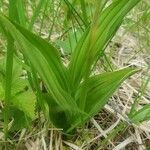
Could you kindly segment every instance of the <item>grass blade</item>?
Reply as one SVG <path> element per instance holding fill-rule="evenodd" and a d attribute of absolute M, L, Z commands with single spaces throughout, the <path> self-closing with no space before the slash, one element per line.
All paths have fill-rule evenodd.
<path fill-rule="evenodd" d="M 34 24 L 36 20 L 39 15 L 42 8 L 45 2 L 45 0 L 40 0 L 34 12 L 30 22 L 29 24 L 29 28 L 28 26 L 29 30 L 32 30 Z"/>
<path fill-rule="evenodd" d="M 130 115 L 130 118 L 133 122 L 138 124 L 139 123 L 143 123 L 141 122 L 146 121 L 150 119 L 150 104 L 145 105 L 141 110 L 140 108 L 140 110 L 135 112 L 131 117 Z"/>

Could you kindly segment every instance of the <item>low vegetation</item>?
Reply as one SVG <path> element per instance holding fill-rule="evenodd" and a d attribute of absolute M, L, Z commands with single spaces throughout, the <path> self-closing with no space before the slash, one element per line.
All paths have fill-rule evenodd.
<path fill-rule="evenodd" d="M 57 1 L 39 0 L 38 3 L 35 1 L 24 1 L 10 0 L 9 2 L 1 0 L 2 9 L 0 16 L 0 23 L 1 39 L 4 44 L 3 49 L 0 55 L 0 96 L 2 108 L 1 120 L 3 120 L 1 141 L 8 144 L 2 144 L 1 148 L 9 149 L 9 145 L 14 145 L 14 148 L 20 149 L 21 146 L 31 149 L 29 145 L 24 146 L 22 139 L 24 135 L 22 131 L 28 130 L 29 135 L 36 123 L 36 129 L 49 131 L 49 128 L 60 130 L 58 133 L 63 135 L 62 140 L 69 139 L 63 142 L 73 149 L 78 149 L 76 145 L 70 143 L 69 140 L 76 137 L 77 131 L 80 135 L 84 131 L 78 131 L 81 127 L 86 129 L 86 124 L 97 114 L 102 111 L 116 90 L 120 87 L 121 83 L 131 76 L 142 72 L 141 68 L 131 65 L 127 65 L 121 68 L 117 69 L 112 65 L 111 61 L 108 57 L 107 53 L 109 46 L 124 20 L 131 24 L 137 24 L 124 17 L 141 1 L 139 0 L 112 0 L 90 1 L 78 0 L 70 1 L 66 0 L 62 1 Z M 118 122 L 116 126 L 107 135 L 100 130 L 104 138 L 98 146 L 94 148 L 90 147 L 89 149 L 93 149 L 104 148 L 110 141 L 116 137 L 118 133 L 124 131 L 130 123 L 132 128 L 141 126 L 143 122 L 148 122 L 150 118 L 150 103 L 143 104 L 140 108 L 136 109 L 140 100 L 149 84 L 149 77 L 145 77 L 141 89 L 138 93 L 127 114 L 123 117 L 123 121 Z M 42 37 L 42 31 L 48 23 L 51 22 L 47 38 Z M 148 12 L 146 10 L 142 17 L 146 20 Z M 49 149 L 55 149 L 52 145 L 58 145 L 51 142 Z M 97 128 L 99 125 L 93 118 L 92 121 Z M 51 140 L 54 135 L 53 131 L 51 131 Z M 48 149 L 45 142 L 44 149 Z M 60 146 L 59 149 L 65 149 L 65 147 Z M 18 132 L 19 138 L 14 135 Z M 124 26 L 126 32 L 129 28 Z M 121 47 L 117 43 L 115 47 Z M 147 67 L 147 75 L 149 71 L 149 67 Z M 62 32 L 61 36 L 56 35 Z M 8 13 L 4 12 L 8 8 Z M 45 24 L 45 20 L 49 21 Z M 100 65 L 101 69 L 97 69 Z"/>

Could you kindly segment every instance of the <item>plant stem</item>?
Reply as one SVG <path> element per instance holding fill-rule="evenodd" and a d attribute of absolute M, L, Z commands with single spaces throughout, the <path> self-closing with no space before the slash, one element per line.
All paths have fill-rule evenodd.
<path fill-rule="evenodd" d="M 136 96 L 133 104 L 132 105 L 129 115 L 129 117 L 132 117 L 132 114 L 133 116 L 136 111 L 136 108 L 138 104 L 138 103 L 141 99 L 141 98 L 143 95 L 146 89 L 148 84 L 150 81 L 150 76 L 148 76 L 148 77 L 145 81 L 145 78 L 143 79 L 142 84 L 137 96 Z M 146 72 L 148 75 L 148 73 L 150 69 L 150 65 L 149 65 Z"/>
<path fill-rule="evenodd" d="M 7 48 L 6 65 L 6 72 L 5 89 L 5 99 L 4 116 L 4 128 L 5 140 L 7 140 L 8 136 L 8 131 L 9 115 L 10 106 L 11 94 L 11 88 L 12 78 L 13 62 L 14 45 L 14 41 L 10 34 L 7 34 Z M 15 14 L 16 7 L 15 6 L 16 1 L 14 0 L 9 0 L 9 16 L 10 18 L 15 20 L 16 19 Z"/>
<path fill-rule="evenodd" d="M 11 94 L 11 88 L 12 76 L 13 60 L 14 46 L 14 42 L 11 36 L 8 35 L 7 38 L 8 45 L 7 46 L 7 50 L 6 65 L 6 75 L 5 90 L 5 101 L 4 116 L 4 126 L 5 140 L 7 139 L 8 135 L 8 131 L 9 115 L 10 104 Z"/>

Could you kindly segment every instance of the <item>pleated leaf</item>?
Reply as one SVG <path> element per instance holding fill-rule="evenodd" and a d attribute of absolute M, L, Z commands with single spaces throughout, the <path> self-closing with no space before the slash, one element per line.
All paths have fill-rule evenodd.
<path fill-rule="evenodd" d="M 15 25 L 10 22 L 7 18 L 1 15 L 0 16 L 0 22 L 14 39 L 22 52 L 31 63 L 32 65 L 38 73 L 45 84 L 48 90 L 58 105 L 65 111 L 67 111 L 67 115 L 69 119 L 71 115 L 77 111 L 77 106 L 76 104 L 70 95 L 65 91 L 62 88 L 59 81 L 58 80 L 55 71 L 56 67 L 55 69 L 52 68 L 53 64 L 51 62 L 53 61 L 48 62 L 46 57 L 45 56 L 41 51 L 43 50 L 36 45 L 37 44 L 33 45 L 24 35 L 23 36 L 20 32 L 15 26 Z M 42 39 L 40 44 L 45 45 L 45 42 L 41 42 L 43 41 Z M 53 56 L 51 53 L 52 56 L 49 57 L 55 57 L 57 56 Z M 69 114 L 68 112 L 69 110 Z"/>
<path fill-rule="evenodd" d="M 77 45 L 72 56 L 69 69 L 70 71 L 71 86 L 73 90 L 77 88 L 82 79 L 88 75 L 86 74 L 89 74 L 91 67 L 98 56 L 99 55 L 103 53 L 105 49 L 105 47 L 112 38 L 121 24 L 125 15 L 141 0 L 118 0 L 114 2 L 101 13 L 97 18 L 97 22 L 94 22 L 90 28 L 85 33 L 78 44 Z"/>
<path fill-rule="evenodd" d="M 61 60 L 60 55 L 57 49 L 45 40 L 38 36 L 34 34 L 28 30 L 13 22 L 12 22 L 15 26 L 23 35 L 29 42 L 30 40 L 30 43 L 36 47 L 37 47 L 41 54 L 42 54 L 49 64 L 51 68 L 52 68 L 55 75 L 57 79 L 61 85 L 64 89 L 67 89 L 68 85 L 67 84 L 67 77 L 65 72 L 65 68 L 62 63 Z"/>
<path fill-rule="evenodd" d="M 89 114 L 83 118 L 82 119 L 82 120 L 79 119 L 74 125 L 74 127 L 84 123 L 93 116 L 101 110 L 108 101 L 109 99 L 117 89 L 124 80 L 138 71 L 140 70 L 130 68 L 126 68 L 124 69 L 112 72 L 109 72 L 98 75 L 91 77 L 90 78 L 90 79 L 81 85 L 79 90 L 77 93 L 76 98 L 77 104 L 80 104 L 80 102 L 79 102 L 82 90 L 82 86 L 85 85 L 86 85 L 87 90 L 87 94 L 85 108 L 84 107 L 85 114 Z M 68 129 L 68 133 L 70 130 L 72 129 Z"/>

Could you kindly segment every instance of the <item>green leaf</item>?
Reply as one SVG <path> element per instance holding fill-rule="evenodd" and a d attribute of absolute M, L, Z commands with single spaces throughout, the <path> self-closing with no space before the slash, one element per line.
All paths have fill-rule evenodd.
<path fill-rule="evenodd" d="M 42 96 L 44 100 L 48 105 L 49 107 L 48 106 L 49 111 L 48 109 L 49 113 L 49 118 L 51 122 L 52 122 L 55 127 L 63 129 L 65 131 L 72 125 L 70 124 L 74 122 L 69 122 L 69 120 L 67 120 L 67 117 L 64 110 L 60 107 L 48 93 L 45 94 L 42 94 Z"/>
<path fill-rule="evenodd" d="M 138 111 L 137 111 L 131 116 L 130 117 L 130 118 L 133 122 L 139 124 L 137 123 L 142 123 L 144 121 L 150 120 L 150 104 L 146 104 L 148 105 L 143 106 L 143 108 Z"/>
<path fill-rule="evenodd" d="M 14 120 L 12 126 L 11 127 L 11 131 L 14 131 L 19 130 L 24 128 L 29 127 L 32 121 L 32 119 L 27 116 L 26 115 L 25 113 L 17 108 L 13 107 L 9 107 L 11 108 L 10 113 L 11 111 L 11 116 L 12 116 Z"/>
<path fill-rule="evenodd" d="M 30 118 L 33 119 L 35 119 L 35 108 L 36 98 L 34 94 L 32 93 L 34 92 L 29 91 L 25 91 L 27 92 L 24 92 L 13 97 L 11 101 L 11 102 L 13 105 L 14 106 L 17 108 Z"/>
<path fill-rule="evenodd" d="M 25 90 L 25 87 L 29 87 L 29 85 L 26 79 L 24 79 L 21 77 L 22 73 L 22 67 L 21 65 L 17 63 L 16 59 L 14 58 L 13 64 L 12 77 L 12 81 L 11 90 L 12 98 L 10 102 L 12 106 L 10 108 L 10 114 L 9 116 L 14 118 L 14 121 L 11 130 L 18 130 L 23 128 L 29 126 L 29 124 L 34 118 L 35 120 L 35 95 L 31 92 Z M 4 100 L 4 87 L 3 83 L 5 82 L 6 71 L 5 69 L 6 65 L 5 63 L 6 61 L 3 57 L 0 62 L 0 67 L 2 71 L 3 69 L 3 75 L 0 84 L 0 100 Z"/>
<path fill-rule="evenodd" d="M 100 11 L 100 17 L 98 14 L 93 20 L 91 24 L 87 29 L 81 38 L 76 47 L 74 51 L 73 55 L 71 55 L 71 61 L 68 68 L 65 68 L 61 60 L 58 50 L 50 44 L 43 39 L 20 26 L 2 15 L 0 15 L 0 25 L 4 31 L 5 34 L 9 33 L 12 37 L 19 48 L 24 57 L 30 62 L 31 71 L 35 70 L 35 73 L 38 73 L 46 88 L 46 92 L 41 99 L 45 99 L 46 104 L 49 108 L 49 113 L 50 119 L 55 126 L 59 128 L 63 128 L 65 132 L 70 132 L 79 125 L 84 123 L 98 112 L 107 102 L 109 98 L 113 93 L 126 78 L 138 71 L 130 68 L 123 69 L 118 71 L 105 73 L 91 77 L 92 72 L 91 70 L 93 66 L 96 62 L 98 58 L 104 51 L 108 43 L 112 38 L 121 24 L 125 15 L 141 0 L 115 0 L 115 2 L 112 2 L 109 6 L 104 9 L 102 8 Z M 29 91 L 24 92 L 15 94 L 12 100 L 12 104 L 22 112 L 24 113 L 24 115 L 30 118 L 34 118 L 35 99 L 33 93 Z M 106 1 L 104 0 L 101 6 L 105 6 Z M 40 90 L 36 92 L 41 92 Z M 85 10 L 82 11 L 85 13 Z"/>
<path fill-rule="evenodd" d="M 13 62 L 12 78 L 11 89 L 11 94 L 13 97 L 16 93 L 24 91 L 25 88 L 29 86 L 27 80 L 24 76 L 22 78 L 22 73 L 23 73 L 22 69 L 22 65 L 21 65 L 17 62 L 15 58 L 14 57 Z M 1 85 L 4 91 L 4 86 L 6 74 L 6 62 L 5 58 L 4 58 L 0 60 L 0 71 Z"/>
<path fill-rule="evenodd" d="M 97 21 L 93 20 L 94 22 L 90 28 L 90 30 L 88 29 L 81 39 L 79 43 L 77 45 L 71 58 L 70 67 L 69 67 L 71 83 L 72 90 L 77 89 L 78 86 L 82 79 L 89 75 L 92 66 L 97 57 L 104 52 L 105 48 L 105 47 L 112 38 L 121 24 L 125 15 L 141 0 L 119 0 L 115 2 L 114 2 L 108 7 L 98 16 Z"/>
<path fill-rule="evenodd" d="M 56 102 L 66 113 L 68 120 L 69 120 L 79 112 L 79 110 L 75 102 L 68 92 L 63 89 L 60 83 L 61 83 L 64 82 L 63 80 L 60 82 L 59 81 L 56 75 L 57 70 L 58 68 L 53 67 L 55 63 L 56 65 L 58 62 L 55 58 L 57 57 L 53 54 L 55 53 L 56 54 L 51 48 L 46 51 L 45 48 L 46 47 L 53 47 L 49 45 L 46 41 L 36 36 L 32 36 L 32 33 L 27 32 L 31 35 L 31 40 L 27 40 L 29 39 L 25 37 L 28 35 L 24 34 L 28 31 L 24 29 L 25 32 L 22 35 L 20 32 L 15 26 L 15 24 L 13 24 L 5 17 L 1 15 L 0 16 L 0 22 L 11 35 L 17 43 L 20 48 L 20 49 L 25 56 L 27 57 L 31 64 L 38 73 L 45 84 L 45 87 L 46 85 L 48 91 L 53 98 Z M 54 52 L 47 56 L 51 56 L 50 57 L 49 59 L 46 55 L 48 50 L 51 52 L 52 51 Z M 61 73 L 58 75 L 62 76 L 66 73 Z M 37 40 L 36 42 L 32 42 L 35 40 Z M 53 64 L 53 60 L 52 62 L 53 59 L 55 62 Z M 44 47 L 42 50 L 42 46 Z M 52 59 L 52 60 L 50 60 L 51 57 Z M 40 45 L 41 43 L 41 47 Z M 69 114 L 68 112 L 69 110 Z"/>
<path fill-rule="evenodd" d="M 85 108 L 85 112 L 89 112 L 90 115 L 92 115 L 94 114 L 106 104 L 109 98 L 110 97 L 111 97 L 116 90 L 124 80 L 138 71 L 140 70 L 130 68 L 126 68 L 118 71 L 110 72 L 109 72 L 98 75 L 95 76 L 90 78 L 87 84 L 88 86 L 88 91 Z"/>
<path fill-rule="evenodd" d="M 78 100 L 82 100 L 80 98 L 82 90 L 82 86 L 85 86 L 85 84 L 87 89 L 87 93 L 86 100 L 84 110 L 88 115 L 87 115 L 81 120 L 76 121 L 76 122 L 73 127 L 74 128 L 80 124 L 82 124 L 84 123 L 101 110 L 108 101 L 109 99 L 120 85 L 124 80 L 138 71 L 140 70 L 130 68 L 126 68 L 118 71 L 110 72 L 109 72 L 98 75 L 91 77 L 86 82 L 83 82 L 78 91 L 76 97 L 77 103 L 79 106 L 81 102 Z M 73 129 L 71 128 L 67 130 L 69 131 L 68 132 Z"/>
<path fill-rule="evenodd" d="M 0 100 L 1 102 L 4 98 L 4 91 L 1 81 L 0 83 Z"/>
<path fill-rule="evenodd" d="M 52 69 L 57 79 L 61 85 L 64 89 L 67 89 L 68 85 L 67 84 L 67 79 L 65 71 L 65 67 L 63 65 L 61 61 L 60 55 L 57 49 L 45 40 L 34 34 L 28 30 L 13 22 L 12 23 L 16 26 L 17 30 L 19 30 L 28 41 L 37 48 L 39 48 L 36 50 L 40 51 L 40 52 L 44 57 L 45 58 Z"/>

